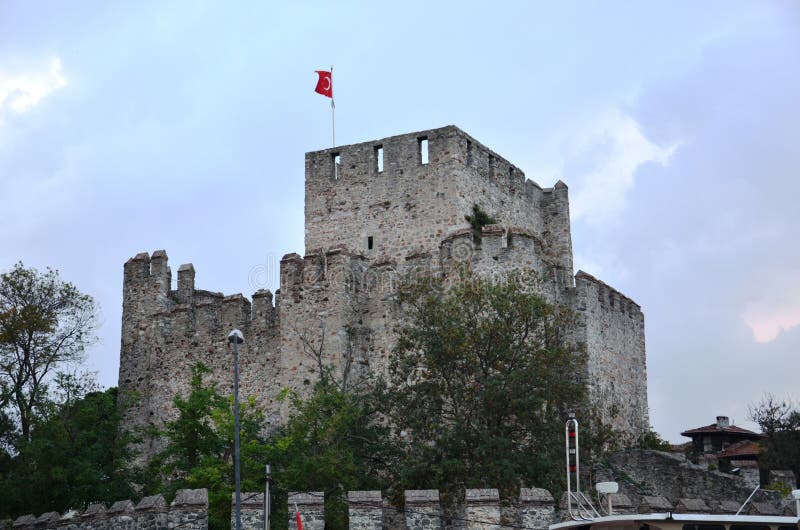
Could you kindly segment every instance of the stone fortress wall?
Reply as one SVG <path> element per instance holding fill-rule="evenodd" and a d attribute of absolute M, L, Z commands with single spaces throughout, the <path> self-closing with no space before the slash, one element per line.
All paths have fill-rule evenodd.
<path fill-rule="evenodd" d="M 227 335 L 232 328 L 241 328 L 247 340 L 240 350 L 241 396 L 252 396 L 271 421 L 280 421 L 282 411 L 276 402 L 277 392 L 286 387 L 304 392 L 317 377 L 314 355 L 320 353 L 340 374 L 346 364 L 354 375 L 367 370 L 385 372 L 394 343 L 393 330 L 400 317 L 394 294 L 398 276 L 418 270 L 445 275 L 457 265 L 467 264 L 481 275 L 495 275 L 516 269 L 536 270 L 542 280 L 542 294 L 552 301 L 568 305 L 579 315 L 572 335 L 587 345 L 586 378 L 591 397 L 598 403 L 606 421 L 631 439 L 648 429 L 643 312 L 636 303 L 583 271 L 574 276 L 567 186 L 560 181 L 552 188 L 541 188 L 510 163 L 454 126 L 306 153 L 305 255 L 287 254 L 280 262 L 280 289 L 274 294 L 260 290 L 249 301 L 240 294 L 228 296 L 195 288 L 195 270 L 191 264 L 180 265 L 174 289 L 165 251 L 138 254 L 125 264 L 119 387 L 128 425 L 160 427 L 175 414 L 171 399 L 188 391 L 191 367 L 200 360 L 212 369 L 210 376 L 223 392 L 233 389 Z M 475 203 L 497 220 L 497 224 L 484 227 L 480 243 L 475 243 L 466 217 Z M 144 455 L 158 451 L 158 440 L 149 440 Z"/>
<path fill-rule="evenodd" d="M 351 530 L 496 530 L 503 527 L 525 530 L 547 530 L 550 524 L 570 520 L 565 494 L 557 501 L 547 489 L 522 487 L 515 498 L 501 498 L 498 489 L 466 489 L 455 507 L 446 507 L 441 504 L 439 490 L 405 490 L 402 509 L 394 505 L 378 491 L 350 491 L 344 499 L 348 507 L 348 525 Z M 29 529 L 99 530 L 123 529 L 130 530 L 156 530 L 170 528 L 183 528 L 187 530 L 206 530 L 208 526 L 208 492 L 204 489 L 192 490 L 179 490 L 173 502 L 168 505 L 162 495 L 143 498 L 137 505 L 130 500 L 118 501 L 107 507 L 102 503 L 94 503 L 81 513 L 73 510 L 64 513 L 50 512 L 37 516 L 24 514 L 13 521 L 0 522 L 0 528 Z M 735 488 L 726 494 L 700 497 L 671 497 L 655 494 L 632 497 L 624 493 L 611 494 L 613 514 L 660 513 L 735 514 L 746 498 Z M 296 530 L 295 505 L 300 513 L 304 530 L 325 530 L 325 496 L 323 492 L 290 492 L 287 501 L 289 530 Z M 755 497 L 741 512 L 746 515 L 797 517 L 795 502 L 789 497 Z M 264 492 L 243 492 L 241 508 L 242 529 L 247 530 L 264 530 Z M 607 499 L 594 499 L 593 503 L 603 514 L 607 513 Z M 231 528 L 235 528 L 235 515 L 232 509 Z"/>

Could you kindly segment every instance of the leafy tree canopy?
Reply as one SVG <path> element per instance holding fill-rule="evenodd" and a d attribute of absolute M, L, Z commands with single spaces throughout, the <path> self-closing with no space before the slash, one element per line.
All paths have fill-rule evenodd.
<path fill-rule="evenodd" d="M 558 489 L 563 474 L 563 423 L 565 412 L 583 404 L 584 388 L 580 381 L 583 352 L 564 335 L 574 317 L 566 310 L 549 304 L 539 293 L 537 279 L 531 274 L 513 274 L 496 283 L 465 272 L 457 283 L 446 290 L 442 280 L 427 278 L 406 283 L 398 293 L 407 320 L 400 328 L 384 396 L 380 399 L 390 424 L 395 426 L 392 443 L 403 450 L 400 463 L 391 470 L 396 489 L 438 488 L 446 492 L 478 487 L 500 487 L 512 490 L 526 484 Z"/>
<path fill-rule="evenodd" d="M 791 470 L 800 481 L 800 408 L 793 406 L 791 402 L 780 400 L 768 393 L 758 404 L 750 407 L 750 418 L 759 425 L 766 437 L 763 443 L 764 451 L 759 458 L 760 467 L 771 470 Z"/>
<path fill-rule="evenodd" d="M 31 428 L 30 440 L 23 440 L 18 446 L 18 453 L 7 457 L 0 484 L 0 514 L 11 517 L 27 513 L 62 512 L 68 509 L 83 509 L 93 501 L 132 498 L 135 493 L 130 485 L 137 480 L 129 468 L 131 453 L 127 448 L 130 437 L 119 430 L 121 418 L 117 406 L 117 388 L 94 392 L 91 382 L 68 377 L 58 382 L 58 386 L 71 396 L 60 403 L 49 402 L 46 415 L 36 418 Z"/>
<path fill-rule="evenodd" d="M 323 377 L 315 386 L 310 395 L 304 399 L 294 392 L 285 392 L 283 398 L 289 401 L 292 411 L 287 423 L 273 433 L 269 440 L 267 455 L 275 470 L 276 515 L 273 521 L 286 521 L 286 494 L 290 491 L 321 491 L 325 493 L 326 515 L 326 527 L 347 529 L 347 505 L 345 501 L 347 491 L 383 489 L 387 487 L 386 472 L 393 461 L 391 449 L 387 446 L 388 428 L 377 417 L 375 405 L 370 403 L 369 394 L 351 389 L 347 391 L 327 377 Z"/>
<path fill-rule="evenodd" d="M 48 383 L 56 372 L 64 367 L 82 360 L 85 347 L 94 341 L 93 333 L 96 323 L 94 299 L 78 290 L 74 285 L 61 279 L 57 271 L 49 269 L 43 273 L 31 268 L 27 268 L 20 262 L 10 271 L 0 275 L 0 409 L 4 422 L 14 426 L 14 433 L 29 441 L 37 412 L 48 400 Z M 8 441 L 15 443 L 13 437 L 7 436 Z"/>
<path fill-rule="evenodd" d="M 230 529 L 231 496 L 234 491 L 234 431 L 233 398 L 228 399 L 219 393 L 214 383 L 205 383 L 204 378 L 210 371 L 204 364 L 198 363 L 193 367 L 189 394 L 186 398 L 177 395 L 174 402 L 178 415 L 176 419 L 168 423 L 161 434 L 165 437 L 166 443 L 164 450 L 149 462 L 145 489 L 149 494 L 163 493 L 170 497 L 180 488 L 207 488 L 209 492 L 209 529 Z M 261 491 L 264 486 L 264 474 L 265 450 L 263 430 L 265 423 L 263 415 L 257 411 L 254 400 L 246 398 L 240 405 L 240 454 L 242 491 Z"/>

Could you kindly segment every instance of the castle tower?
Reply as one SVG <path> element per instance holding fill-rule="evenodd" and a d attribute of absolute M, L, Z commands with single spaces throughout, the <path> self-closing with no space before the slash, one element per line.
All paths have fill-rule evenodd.
<path fill-rule="evenodd" d="M 240 353 L 243 396 L 252 396 L 271 421 L 280 421 L 282 412 L 275 398 L 283 387 L 305 392 L 319 375 L 320 359 L 339 376 L 355 377 L 363 371 L 385 372 L 394 344 L 393 327 L 401 316 L 394 297 L 398 275 L 415 266 L 445 274 L 454 263 L 468 262 L 477 273 L 493 274 L 521 268 L 540 272 L 543 294 L 552 301 L 570 306 L 578 315 L 574 338 L 585 344 L 588 356 L 585 375 L 590 396 L 599 405 L 603 419 L 631 440 L 649 428 L 643 315 L 638 304 L 582 270 L 574 276 L 567 186 L 560 181 L 546 189 L 527 179 L 519 169 L 454 126 L 306 153 L 305 255 L 287 254 L 281 261 L 280 290 L 273 295 L 265 290 L 253 294 L 252 304 L 241 295 L 227 296 L 195 288 L 195 270 L 191 264 L 180 266 L 174 290 L 165 251 L 138 254 L 125 264 L 119 387 L 122 402 L 128 403 L 126 425 L 162 427 L 175 413 L 172 401 L 176 394 L 188 394 L 191 367 L 199 360 L 211 368 L 210 378 L 226 393 L 233 385 L 225 336 L 235 326 L 243 330 L 248 340 Z M 471 227 L 465 218 L 476 204 L 497 221 L 483 228 L 480 246 L 473 242 Z M 158 440 L 150 440 L 144 447 L 145 458 L 158 450 Z"/>
<path fill-rule="evenodd" d="M 469 226 L 465 218 L 476 204 L 504 225 L 524 230 L 538 237 L 545 246 L 539 251 L 556 267 L 572 274 L 572 255 L 567 190 L 562 182 L 547 191 L 528 179 L 518 168 L 454 126 L 440 128 L 313 152 L 306 154 L 305 243 L 307 251 L 342 245 L 369 258 L 402 260 L 412 253 L 438 253 L 442 239 L 455 230 Z"/>

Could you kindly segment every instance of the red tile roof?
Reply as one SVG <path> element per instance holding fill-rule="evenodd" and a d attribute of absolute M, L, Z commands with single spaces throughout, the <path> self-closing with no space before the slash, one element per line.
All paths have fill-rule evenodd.
<path fill-rule="evenodd" d="M 744 441 L 733 444 L 726 449 L 716 454 L 717 458 L 728 458 L 744 456 L 756 456 L 760 454 L 761 448 L 757 442 L 746 440 Z"/>
<path fill-rule="evenodd" d="M 706 426 L 688 430 L 681 433 L 682 436 L 691 437 L 692 434 L 740 434 L 760 438 L 764 436 L 764 435 L 733 425 L 724 428 L 720 428 L 715 422 L 713 424 Z"/>

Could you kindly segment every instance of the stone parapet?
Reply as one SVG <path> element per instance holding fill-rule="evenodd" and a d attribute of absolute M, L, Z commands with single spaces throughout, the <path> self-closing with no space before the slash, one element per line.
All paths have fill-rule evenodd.
<path fill-rule="evenodd" d="M 442 527 L 442 514 L 438 490 L 406 490 L 404 494 L 405 502 L 405 508 L 404 510 L 407 530 L 440 530 Z"/>
<path fill-rule="evenodd" d="M 257 492 L 241 492 L 241 512 L 242 530 L 264 530 L 264 502 L 265 494 Z M 231 496 L 231 529 L 236 528 L 235 524 L 236 520 L 235 507 L 235 492 Z"/>
<path fill-rule="evenodd" d="M 547 490 L 540 488 L 521 488 L 519 498 L 519 507 L 518 517 L 519 525 L 525 528 L 537 530 L 546 530 L 552 524 L 556 523 L 555 504 L 554 499 L 551 493 Z"/>
<path fill-rule="evenodd" d="M 638 513 L 664 513 L 673 511 L 673 505 L 669 501 L 669 500 L 662 496 L 642 496 L 638 508 Z"/>
<path fill-rule="evenodd" d="M 501 511 L 499 493 L 497 489 L 467 489 L 465 493 L 465 498 L 466 528 L 469 530 L 496 530 L 500 527 L 501 517 Z"/>
<path fill-rule="evenodd" d="M 349 514 L 349 528 L 352 530 L 381 530 L 383 527 L 383 514 L 382 497 L 380 491 L 350 491 L 347 496 Z"/>
<path fill-rule="evenodd" d="M 32 515 L 25 515 L 17 518 L 13 524 L 13 528 L 23 530 L 48 530 L 52 529 L 71 530 L 164 530 L 168 528 L 180 528 L 184 530 L 208 530 L 208 494 L 206 489 L 178 490 L 175 499 L 169 507 L 162 495 L 144 497 L 135 507 L 131 500 L 116 501 L 109 509 L 102 503 L 91 504 L 82 513 L 72 510 L 66 512 L 62 515 L 56 512 L 48 512 L 36 517 Z"/>
<path fill-rule="evenodd" d="M 703 499 L 689 498 L 680 498 L 675 505 L 675 513 L 685 513 L 689 514 L 693 513 L 698 514 L 706 514 L 711 513 L 711 509 Z"/>
<path fill-rule="evenodd" d="M 289 530 L 298 530 L 295 509 L 299 512 L 304 530 L 324 530 L 325 525 L 324 492 L 289 492 L 288 498 L 289 522 Z"/>

